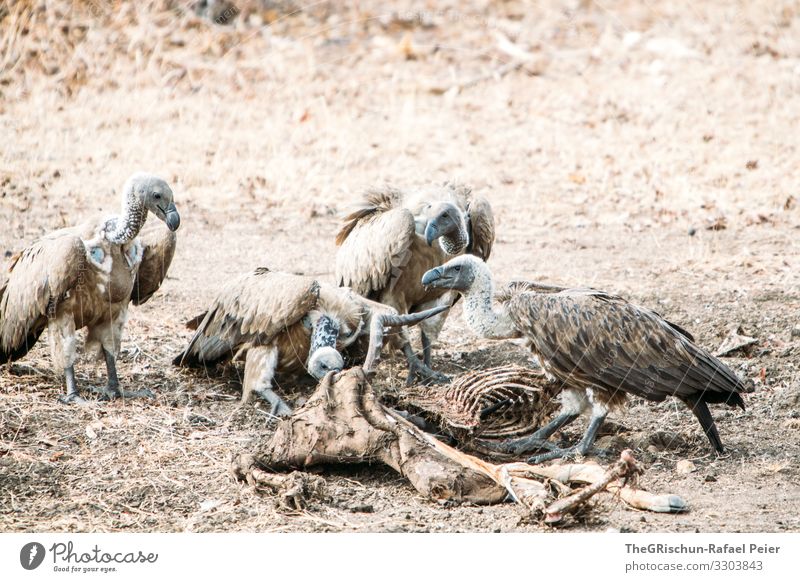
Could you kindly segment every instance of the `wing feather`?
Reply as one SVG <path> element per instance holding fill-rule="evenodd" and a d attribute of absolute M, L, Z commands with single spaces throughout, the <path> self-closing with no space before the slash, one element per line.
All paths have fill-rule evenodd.
<path fill-rule="evenodd" d="M 148 301 L 160 287 L 164 280 L 173 258 L 175 252 L 177 239 L 176 234 L 160 223 L 154 223 L 140 231 L 139 239 L 143 247 L 143 254 L 134 285 L 131 298 L 134 305 L 140 305 Z"/>
<path fill-rule="evenodd" d="M 493 211 L 490 204 L 486 198 L 479 196 L 470 196 L 466 209 L 468 218 L 470 240 L 467 252 L 487 261 L 491 253 L 495 238 L 495 228 Z"/>
<path fill-rule="evenodd" d="M 319 283 L 312 278 L 260 268 L 235 279 L 224 286 L 198 326 L 195 334 L 187 347 L 173 362 L 177 365 L 189 365 L 212 364 L 233 356 L 239 349 L 248 345 L 268 343 L 278 334 L 301 319 L 316 306 L 319 295 Z"/>
<path fill-rule="evenodd" d="M 555 376 L 564 382 L 579 386 L 597 386 L 613 393 L 620 391 L 660 402 L 668 396 L 714 402 L 742 403 L 738 393 L 748 391 L 743 383 L 727 366 L 691 341 L 687 334 L 652 311 L 634 305 L 616 296 L 588 289 L 572 289 L 554 293 L 521 292 L 508 299 L 507 306 L 512 320 L 531 340 L 533 348 Z"/>
<path fill-rule="evenodd" d="M 389 283 L 393 274 L 407 264 L 411 255 L 410 249 L 416 233 L 413 214 L 408 210 L 400 206 L 399 192 L 391 190 L 387 193 L 375 192 L 368 194 L 366 204 L 346 218 L 346 223 L 337 237 L 339 248 L 336 258 L 336 279 L 338 285 L 352 288 L 356 293 L 368 297 L 385 288 Z"/>
<path fill-rule="evenodd" d="M 79 283 L 81 274 L 86 268 L 86 249 L 80 237 L 71 229 L 62 229 L 44 237 L 24 250 L 12 263 L 7 279 L 0 290 L 0 363 L 12 361 L 25 355 L 38 339 L 47 324 L 47 317 L 64 297 Z"/>

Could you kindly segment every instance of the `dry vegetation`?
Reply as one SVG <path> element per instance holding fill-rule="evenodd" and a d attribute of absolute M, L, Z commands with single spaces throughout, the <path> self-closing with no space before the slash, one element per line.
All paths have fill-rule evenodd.
<path fill-rule="evenodd" d="M 324 472 L 326 495 L 297 513 L 229 478 L 229 455 L 246 451 L 274 426 L 262 408 L 237 406 L 239 369 L 207 377 L 174 369 L 168 363 L 190 336 L 181 323 L 200 311 L 227 277 L 261 264 L 330 278 L 337 216 L 364 186 L 387 180 L 402 185 L 457 178 L 486 193 L 496 208 L 499 237 L 491 262 L 499 280 L 523 277 L 608 288 L 655 309 L 695 332 L 701 344 L 715 349 L 736 325 L 759 341 L 726 361 L 758 384 L 745 413 L 715 409 L 727 455 L 716 459 L 692 416 L 675 402 L 653 405 L 634 400 L 601 445 L 632 448 L 645 470 L 642 485 L 681 494 L 693 507 L 685 516 L 644 514 L 606 500 L 572 523 L 572 529 L 658 531 L 800 531 L 800 317 L 799 199 L 800 3 L 781 0 L 656 3 L 630 0 L 352 2 L 238 1 L 241 11 L 229 26 L 216 24 L 177 1 L 0 1 L 0 251 L 9 255 L 49 230 L 116 208 L 119 186 L 135 168 L 158 172 L 171 182 L 183 220 L 171 276 L 151 303 L 132 312 L 119 369 L 124 383 L 156 391 L 157 400 L 70 408 L 55 403 L 61 386 L 49 370 L 47 350 L 40 345 L 22 362 L 0 370 L 0 531 L 538 531 L 513 505 L 445 507 L 423 498 L 390 470 L 365 466 Z M 518 346 L 476 340 L 461 331 L 456 309 L 434 358 L 446 372 L 528 360 Z M 401 361 L 383 363 L 379 381 L 386 391 L 399 390 L 404 373 Z M 100 382 L 103 370 L 81 363 L 79 382 Z M 290 378 L 282 386 L 292 400 L 310 391 Z M 695 470 L 680 474 L 675 465 L 688 458 Z"/>

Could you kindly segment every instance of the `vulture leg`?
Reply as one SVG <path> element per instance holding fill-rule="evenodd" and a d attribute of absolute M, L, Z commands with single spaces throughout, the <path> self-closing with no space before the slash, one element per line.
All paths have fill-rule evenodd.
<path fill-rule="evenodd" d="M 79 395 L 75 378 L 74 367 L 76 356 L 76 347 L 75 324 L 74 318 L 69 314 L 63 314 L 57 315 L 48 322 L 48 335 L 51 353 L 54 364 L 64 370 L 67 391 L 66 395 L 59 397 L 59 401 L 66 404 L 83 404 L 87 402 Z"/>
<path fill-rule="evenodd" d="M 423 357 L 423 362 L 426 366 L 431 367 L 432 363 L 432 341 L 423 329 L 421 332 L 421 338 Z"/>
<path fill-rule="evenodd" d="M 544 426 L 528 436 L 510 440 L 500 443 L 493 443 L 486 441 L 481 441 L 481 444 L 502 453 L 519 456 L 541 450 L 553 451 L 560 450 L 554 445 L 549 443 L 547 439 L 560 429 L 568 425 L 578 418 L 581 415 L 572 411 L 562 411 L 552 420 Z"/>
<path fill-rule="evenodd" d="M 119 353 L 122 332 L 127 318 L 127 308 L 121 308 L 110 322 L 90 327 L 87 339 L 87 344 L 99 343 L 107 370 L 107 384 L 103 387 L 91 387 L 92 391 L 98 394 L 101 400 L 113 400 L 119 398 L 154 398 L 154 394 L 150 390 L 126 391 L 121 390 L 116 367 L 116 354 Z"/>
<path fill-rule="evenodd" d="M 368 373 L 372 372 L 380 358 L 380 353 L 383 346 L 384 336 L 384 327 L 400 327 L 408 325 L 414 325 L 428 318 L 447 310 L 450 306 L 440 306 L 427 310 L 404 315 L 378 314 L 373 316 L 370 326 L 370 339 L 368 352 L 363 368 Z M 447 377 L 433 371 L 421 362 L 414 352 L 407 338 L 405 331 L 401 329 L 398 334 L 392 336 L 392 343 L 399 339 L 402 343 L 402 350 L 408 361 L 410 370 L 409 378 L 415 378 L 419 375 L 430 380 L 438 377 Z"/>
<path fill-rule="evenodd" d="M 432 368 L 432 345 L 438 338 L 447 317 L 446 313 L 442 313 L 428 318 L 419 324 L 421 334 L 421 338 L 423 357 L 423 362 L 428 368 Z M 451 307 L 455 301 L 456 297 L 451 291 L 435 301 L 428 302 L 415 307 L 415 310 L 421 311 L 433 307 L 438 307 L 442 306 Z"/>
<path fill-rule="evenodd" d="M 409 341 L 403 345 L 402 350 L 406 358 L 409 368 L 406 384 L 410 386 L 418 382 L 427 383 L 445 383 L 450 381 L 449 377 L 433 370 L 420 359 L 414 351 Z"/>
<path fill-rule="evenodd" d="M 247 353 L 245 363 L 245 375 L 243 387 L 242 405 L 250 400 L 251 395 L 255 394 L 270 404 L 270 413 L 275 416 L 287 416 L 291 414 L 292 410 L 271 387 L 278 364 L 278 348 L 273 345 L 250 348 Z"/>
<path fill-rule="evenodd" d="M 107 384 L 103 387 L 91 387 L 92 392 L 97 393 L 101 400 L 113 400 L 121 397 L 126 399 L 141 398 L 154 398 L 155 396 L 150 390 L 146 389 L 135 391 L 126 391 L 120 389 L 116 366 L 116 359 L 113 353 L 103 346 L 103 354 L 107 369 Z"/>
<path fill-rule="evenodd" d="M 88 402 L 78 394 L 74 370 L 74 364 L 64 369 L 67 391 L 66 395 L 59 397 L 59 401 L 65 404 L 85 404 Z"/>
<path fill-rule="evenodd" d="M 603 403 L 597 400 L 590 394 L 589 399 L 592 403 L 591 415 L 589 423 L 583 436 L 579 442 L 571 447 L 562 449 L 558 448 L 554 448 L 546 453 L 532 457 L 527 461 L 532 464 L 536 464 L 555 459 L 577 456 L 587 456 L 592 449 L 599 430 L 608 414 L 608 407 Z M 594 450 L 595 454 L 602 455 L 606 454 L 606 451 L 600 450 Z M 564 402 L 568 406 L 573 398 L 567 398 Z M 569 408 L 565 408 L 564 413 L 570 412 Z M 561 414 L 556 420 L 565 415 Z M 550 425 L 555 424 L 551 421 Z"/>

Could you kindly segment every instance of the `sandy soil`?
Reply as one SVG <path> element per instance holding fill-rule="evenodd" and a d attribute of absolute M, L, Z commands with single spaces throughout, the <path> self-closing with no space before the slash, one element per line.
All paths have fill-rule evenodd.
<path fill-rule="evenodd" d="M 338 216 L 366 186 L 388 181 L 404 187 L 458 178 L 488 196 L 496 211 L 498 238 L 490 263 L 498 280 L 525 278 L 608 289 L 652 308 L 694 332 L 701 344 L 715 350 L 734 326 L 759 339 L 756 346 L 725 361 L 758 385 L 746 412 L 714 409 L 727 455 L 716 458 L 692 415 L 676 401 L 655 405 L 633 399 L 626 413 L 614 416 L 612 447 L 632 446 L 645 469 L 645 487 L 684 496 L 692 511 L 679 516 L 639 513 L 607 498 L 570 523 L 570 530 L 685 531 L 800 531 L 800 274 L 799 231 L 800 4 L 772 0 L 746 8 L 732 2 L 542 2 L 368 2 L 344 9 L 325 3 L 293 14 L 287 1 L 220 27 L 180 9 L 181 2 L 148 2 L 109 9 L 103 3 L 55 3 L 48 13 L 19 1 L 0 11 L 0 251 L 9 256 L 48 231 L 117 208 L 121 183 L 136 168 L 158 172 L 171 182 L 183 220 L 176 257 L 166 284 L 148 304 L 131 312 L 119 368 L 125 386 L 152 388 L 155 402 L 97 403 L 84 409 L 59 406 L 60 380 L 49 370 L 47 346 L 40 345 L 22 362 L 0 369 L 0 531 L 546 531 L 511 504 L 489 507 L 443 507 L 424 499 L 387 468 L 360 467 L 325 470 L 328 494 L 300 513 L 286 513 L 267 495 L 257 495 L 227 475 L 229 456 L 244 451 L 272 429 L 262 407 L 238 408 L 240 367 L 207 377 L 175 369 L 168 363 L 191 336 L 181 323 L 201 311 L 228 277 L 260 265 L 330 278 Z M 509 361 L 528 363 L 528 355 L 517 345 L 477 340 L 463 331 L 458 307 L 446 326 L 434 359 L 445 372 Z M 403 363 L 388 360 L 379 377 L 388 389 L 402 385 Z M 101 383 L 103 368 L 82 361 L 77 380 Z M 649 436 L 658 431 L 674 432 L 669 448 L 654 446 Z M 308 390 L 289 378 L 281 384 L 291 400 Z M 675 464 L 687 458 L 697 470 L 680 475 Z"/>

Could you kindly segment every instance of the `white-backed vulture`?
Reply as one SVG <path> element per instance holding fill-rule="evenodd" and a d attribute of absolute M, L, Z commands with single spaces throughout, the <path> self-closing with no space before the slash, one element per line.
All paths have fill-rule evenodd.
<path fill-rule="evenodd" d="M 437 306 L 452 306 L 458 298 L 457 294 L 441 289 L 427 288 L 420 283 L 421 276 L 428 270 L 443 263 L 451 256 L 470 253 L 488 260 L 494 240 L 494 220 L 491 207 L 485 198 L 473 194 L 470 189 L 451 184 L 407 195 L 396 189 L 389 187 L 367 191 L 363 204 L 346 217 L 335 242 L 339 247 L 336 258 L 336 278 L 339 285 L 347 287 L 368 298 L 392 307 L 400 313 L 411 313 Z M 395 336 L 394 347 L 403 351 L 409 363 L 409 383 L 415 379 L 443 379 L 431 369 L 431 344 L 436 341 L 447 314 L 438 315 L 420 323 L 423 354 L 423 361 L 419 361 L 405 335 Z"/>
<path fill-rule="evenodd" d="M 153 396 L 149 391 L 128 392 L 120 390 L 115 363 L 131 300 L 137 305 L 146 302 L 161 285 L 174 253 L 176 238 L 174 232 L 180 226 L 180 218 L 174 203 L 172 190 L 164 180 L 148 174 L 138 173 L 129 178 L 122 190 L 123 205 L 121 214 L 52 232 L 22 251 L 12 262 L 7 279 L 0 289 L 0 364 L 24 357 L 47 327 L 53 364 L 64 372 L 67 390 L 62 402 L 82 402 L 75 380 L 76 330 L 87 327 L 86 352 L 96 351 L 104 358 L 109 373 L 105 388 L 91 388 L 103 398 Z M 149 229 L 144 237 L 138 237 L 149 211 L 165 222 L 168 228 Z"/>
<path fill-rule="evenodd" d="M 653 311 L 632 304 L 617 296 L 587 288 L 568 289 L 525 282 L 511 283 L 493 299 L 492 275 L 484 262 L 474 257 L 462 256 L 426 273 L 422 280 L 426 285 L 459 291 L 464 297 L 464 316 L 469 326 L 482 337 L 499 339 L 525 336 L 543 368 L 562 386 L 562 410 L 553 420 L 528 438 L 508 443 L 507 450 L 518 454 L 544 448 L 551 452 L 531 458 L 533 463 L 577 453 L 586 455 L 591 449 L 597 433 L 609 411 L 622 405 L 629 393 L 658 403 L 672 396 L 684 402 L 694 413 L 715 450 L 722 454 L 723 446 L 707 404 L 718 403 L 745 408 L 741 394 L 750 390 L 726 365 L 696 344 L 690 334 Z M 592 411 L 588 427 L 579 444 L 567 449 L 557 449 L 545 441 L 555 432 L 574 420 L 585 410 Z"/>
<path fill-rule="evenodd" d="M 245 371 L 242 401 L 247 402 L 253 393 L 270 403 L 273 415 L 288 415 L 292 410 L 274 391 L 272 385 L 276 373 L 297 373 L 305 371 L 318 380 L 328 373 L 342 371 L 345 362 L 340 352 L 360 338 L 377 332 L 376 326 L 380 328 L 378 342 L 382 341 L 382 325 L 411 325 L 442 310 L 435 310 L 402 318 L 391 308 L 366 299 L 348 289 L 320 283 L 311 277 L 272 271 L 266 268 L 259 268 L 227 283 L 217 295 L 208 311 L 188 322 L 189 327 L 198 326 L 187 348 L 172 361 L 175 365 L 192 367 L 209 366 L 228 360 L 245 357 Z"/>

